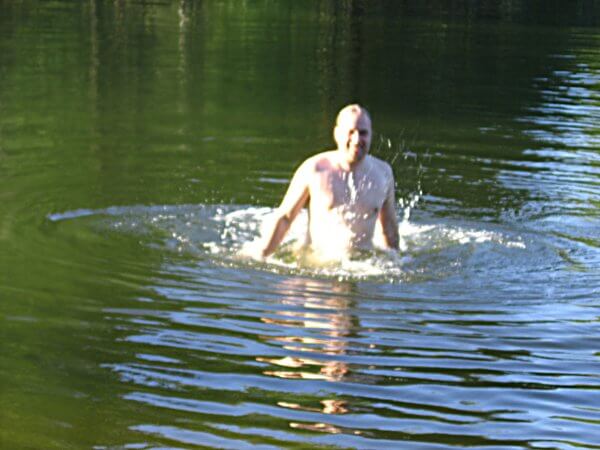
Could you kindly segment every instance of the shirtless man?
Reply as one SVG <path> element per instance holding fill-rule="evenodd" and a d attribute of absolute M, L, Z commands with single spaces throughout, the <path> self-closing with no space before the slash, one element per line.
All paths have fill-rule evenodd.
<path fill-rule="evenodd" d="M 372 249 L 375 230 L 378 221 L 381 226 L 385 247 L 398 250 L 399 240 L 395 206 L 394 179 L 390 164 L 368 154 L 370 148 L 372 131 L 369 113 L 362 106 L 354 104 L 344 107 L 338 114 L 334 133 L 337 149 L 317 154 L 304 161 L 296 171 L 283 200 L 276 213 L 274 223 L 264 236 L 261 257 L 266 257 L 275 251 L 301 209 L 308 204 L 309 216 L 307 243 L 311 251 L 320 259 L 334 259 L 355 249 Z"/>

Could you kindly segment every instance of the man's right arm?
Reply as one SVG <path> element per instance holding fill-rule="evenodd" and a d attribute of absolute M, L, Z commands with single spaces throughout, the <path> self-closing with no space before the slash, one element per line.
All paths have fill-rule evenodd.
<path fill-rule="evenodd" d="M 264 245 L 261 254 L 262 257 L 267 257 L 275 251 L 285 236 L 293 221 L 309 199 L 309 187 L 308 183 L 310 172 L 310 163 L 306 160 L 296 171 L 291 181 L 287 191 L 276 213 L 274 222 L 269 230 L 264 237 Z"/>

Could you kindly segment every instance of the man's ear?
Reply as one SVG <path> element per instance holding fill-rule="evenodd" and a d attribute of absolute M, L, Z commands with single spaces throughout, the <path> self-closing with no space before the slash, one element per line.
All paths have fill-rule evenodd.
<path fill-rule="evenodd" d="M 339 139 L 338 137 L 339 133 L 339 127 L 336 125 L 333 130 L 333 137 L 336 144 L 337 146 Z"/>

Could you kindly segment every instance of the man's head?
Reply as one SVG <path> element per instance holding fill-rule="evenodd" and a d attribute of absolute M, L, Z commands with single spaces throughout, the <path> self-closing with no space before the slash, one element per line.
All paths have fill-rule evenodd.
<path fill-rule="evenodd" d="M 370 115 L 366 109 L 357 104 L 353 104 L 345 107 L 338 113 L 334 130 L 334 138 L 341 153 L 348 164 L 352 165 L 357 163 L 364 159 L 370 149 L 372 132 Z"/>

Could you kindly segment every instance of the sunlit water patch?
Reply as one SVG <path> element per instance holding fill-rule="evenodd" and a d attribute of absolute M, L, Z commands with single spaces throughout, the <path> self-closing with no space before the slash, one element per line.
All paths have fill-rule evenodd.
<path fill-rule="evenodd" d="M 543 102 L 538 106 L 529 108 L 529 113 L 517 120 L 528 123 L 537 125 L 525 131 L 527 135 L 551 145 L 577 149 L 597 149 L 600 145 L 600 140 L 596 131 L 600 115 L 598 86 L 600 86 L 600 73 L 586 64 L 578 64 L 571 70 L 562 70 L 553 72 L 550 76 L 537 79 L 536 86 L 542 94 Z"/>
<path fill-rule="evenodd" d="M 48 215 L 49 231 L 59 237 L 83 229 L 98 233 L 105 239 L 129 237 L 139 245 L 161 255 L 158 269 L 137 288 L 142 292 L 122 304 L 116 301 L 102 308 L 102 319 L 114 328 L 117 351 L 106 356 L 99 366 L 119 384 L 118 398 L 135 411 L 120 448 L 340 448 L 397 449 L 593 448 L 598 420 L 598 305 L 594 299 L 599 287 L 592 244 L 574 244 L 576 217 L 527 212 L 527 219 L 506 213 L 502 221 L 476 220 L 427 212 L 428 196 L 420 205 L 415 198 L 398 204 L 401 250 L 395 258 L 382 253 L 344 260 L 326 267 L 303 265 L 287 249 L 304 238 L 306 215 L 300 215 L 280 251 L 263 263 L 244 256 L 244 247 L 255 241 L 274 208 L 243 205 L 205 204 L 118 207 L 69 211 Z M 100 439 L 96 449 L 114 448 Z"/>
<path fill-rule="evenodd" d="M 239 249 L 257 236 L 261 223 L 273 209 L 234 205 L 185 205 L 181 206 L 129 207 L 75 211 L 49 216 L 56 225 L 68 224 L 129 235 L 173 258 L 165 258 L 159 273 L 145 286 L 144 295 L 125 304 L 103 308 L 102 314 L 115 327 L 122 356 L 107 359 L 100 365 L 124 386 L 121 398 L 136 410 L 125 445 L 135 448 L 206 446 L 216 448 L 278 448 L 299 447 L 428 449 L 433 448 L 574 448 L 591 446 L 600 413 L 598 409 L 597 308 L 587 295 L 565 283 L 565 264 L 552 237 L 513 226 L 435 218 L 419 213 L 399 223 L 403 244 L 402 258 L 392 269 L 372 261 L 362 262 L 389 275 L 361 277 L 362 267 L 340 268 L 328 275 L 276 259 L 260 264 L 238 257 Z M 290 239 L 299 238 L 301 227 L 291 232 Z M 400 283 L 385 283 L 389 277 Z"/>

